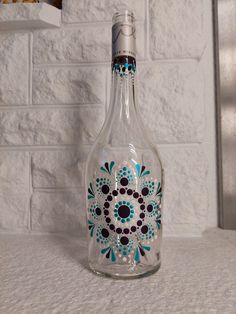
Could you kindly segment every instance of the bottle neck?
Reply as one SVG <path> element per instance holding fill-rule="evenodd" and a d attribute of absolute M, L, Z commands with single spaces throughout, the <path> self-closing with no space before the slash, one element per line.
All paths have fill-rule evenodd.
<path fill-rule="evenodd" d="M 131 119 L 135 117 L 136 110 L 135 91 L 135 83 L 136 63 L 135 58 L 128 56 L 121 56 L 123 57 L 118 57 L 113 60 L 112 67 L 112 78 L 111 95 L 110 110 L 110 114 L 114 114 L 119 121 L 129 123 Z"/>

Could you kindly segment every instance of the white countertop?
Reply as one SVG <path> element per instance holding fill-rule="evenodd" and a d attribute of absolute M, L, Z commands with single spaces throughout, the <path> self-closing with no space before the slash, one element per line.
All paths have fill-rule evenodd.
<path fill-rule="evenodd" d="M 160 270 L 152 276 L 140 279 L 130 280 L 116 280 L 97 276 L 88 270 L 86 264 L 86 245 L 77 238 L 54 235 L 16 235 L 0 234 L 0 314 L 26 314 L 60 313 L 64 314 L 83 313 L 115 313 L 124 314 L 163 313 L 168 314 L 175 313 L 234 314 L 236 313 L 236 231 L 225 231 L 218 229 L 206 231 L 202 238 L 165 238 L 163 244 L 162 265 Z"/>

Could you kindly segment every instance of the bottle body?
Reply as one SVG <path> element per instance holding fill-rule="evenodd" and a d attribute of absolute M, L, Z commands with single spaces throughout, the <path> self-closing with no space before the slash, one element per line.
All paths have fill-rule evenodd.
<path fill-rule="evenodd" d="M 86 166 L 87 220 L 89 242 L 88 247 L 88 258 L 90 267 L 96 272 L 116 277 L 139 277 L 153 272 L 160 267 L 160 253 L 162 229 L 161 223 L 163 172 L 159 156 L 155 148 L 149 141 L 148 137 L 143 129 L 135 98 L 135 79 L 136 65 L 134 56 L 116 56 L 113 61 L 112 68 L 112 91 L 110 107 L 105 123 L 89 155 Z"/>

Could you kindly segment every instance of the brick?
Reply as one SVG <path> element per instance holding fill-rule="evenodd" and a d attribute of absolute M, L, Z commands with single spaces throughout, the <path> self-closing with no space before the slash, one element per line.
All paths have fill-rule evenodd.
<path fill-rule="evenodd" d="M 80 147 L 77 149 L 72 149 L 65 151 L 56 151 L 34 152 L 32 155 L 32 168 L 33 188 L 47 188 L 78 187 L 82 187 L 84 184 L 84 176 L 85 164 L 87 157 L 89 149 Z"/>
<path fill-rule="evenodd" d="M 5 106 L 10 105 L 23 105 L 28 103 L 28 35 L 26 34 L 1 33 L 0 36 L 0 74 L 0 104 Z"/>
<path fill-rule="evenodd" d="M 153 65 L 142 66 L 140 71 L 139 82 L 139 102 L 141 109 L 144 123 L 149 130 L 149 134 L 154 142 L 159 143 L 176 143 L 199 142 L 203 141 L 205 128 L 204 109 L 204 102 L 203 97 L 204 93 L 203 80 L 203 76 L 199 68 L 198 63 L 192 62 L 186 63 L 165 63 Z"/>
<path fill-rule="evenodd" d="M 104 68 L 99 68 L 82 67 L 78 68 L 62 68 L 58 69 L 52 68 L 35 69 L 33 75 L 33 103 L 45 105 L 46 104 L 100 104 L 104 102 L 105 92 L 105 83 L 106 77 Z"/>
<path fill-rule="evenodd" d="M 204 27 L 204 8 L 202 0 L 177 0 L 179 1 L 171 0 L 168 1 L 164 0 L 150 0 L 150 51 L 153 59 L 178 58 L 199 58 L 203 52 L 206 43 Z"/>
<path fill-rule="evenodd" d="M 29 158 L 28 153 L 20 152 L 3 152 L 3 150 L 0 154 L 0 223 L 0 229 L 7 230 L 24 230 L 28 228 L 29 206 L 28 207 L 29 201 Z"/>
<path fill-rule="evenodd" d="M 169 235 L 191 235 L 191 227 L 193 227 L 192 234 L 200 235 L 198 234 L 205 229 L 206 220 L 208 209 L 208 189 L 207 185 L 208 165 L 206 157 L 200 146 L 193 146 L 185 147 L 163 147 L 159 148 L 160 155 L 165 173 L 164 198 L 164 205 L 163 209 L 165 233 Z M 183 226 L 183 231 L 181 234 L 181 229 Z"/>
<path fill-rule="evenodd" d="M 86 212 L 84 202 L 84 197 L 81 191 L 47 191 L 43 192 L 35 192 L 32 197 L 31 203 L 32 221 L 32 231 L 57 232 L 63 232 L 73 234 L 79 234 L 84 233 L 85 226 L 86 222 Z"/>
<path fill-rule="evenodd" d="M 104 119 L 104 109 L 101 107 L 83 107 L 76 109 L 55 109 L 4 111 L 0 112 L 0 145 L 70 145 L 74 144 L 79 145 L 83 143 L 92 143 L 100 130 Z"/>
<path fill-rule="evenodd" d="M 46 64 L 51 63 L 67 63 L 102 62 L 111 62 L 111 25 L 99 25 L 93 26 L 84 26 L 69 28 L 64 28 L 57 30 L 46 30 L 34 33 L 34 46 L 33 53 L 34 63 L 38 64 L 42 63 Z M 142 60 L 145 56 L 145 42 L 144 27 L 143 23 L 136 24 L 137 42 L 137 58 Z M 99 77 L 101 80 L 102 74 L 101 72 Z"/>
<path fill-rule="evenodd" d="M 63 0 L 63 21 L 67 23 L 82 22 L 108 21 L 111 21 L 112 17 L 114 13 L 123 9 L 128 9 L 132 11 L 137 19 L 141 20 L 145 20 L 145 0 L 112 0 L 114 1 L 105 0 L 101 1 L 93 0 L 80 1 L 76 0 Z"/>

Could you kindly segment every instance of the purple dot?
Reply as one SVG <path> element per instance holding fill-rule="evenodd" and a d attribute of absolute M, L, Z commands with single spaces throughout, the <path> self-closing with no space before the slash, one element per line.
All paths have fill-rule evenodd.
<path fill-rule="evenodd" d="M 109 211 L 108 210 L 104 210 L 104 215 L 107 215 L 105 216 L 109 215 Z"/>
<path fill-rule="evenodd" d="M 142 225 L 142 221 L 140 220 L 138 220 L 137 223 L 138 226 L 141 226 Z"/>
<path fill-rule="evenodd" d="M 136 191 L 133 195 L 134 198 L 138 198 L 139 196 L 139 195 Z"/>

